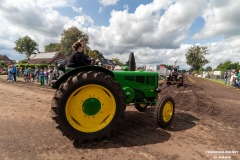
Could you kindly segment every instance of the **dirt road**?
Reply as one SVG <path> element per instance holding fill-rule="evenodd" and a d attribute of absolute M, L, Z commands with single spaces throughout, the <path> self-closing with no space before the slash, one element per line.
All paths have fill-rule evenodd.
<path fill-rule="evenodd" d="M 97 142 L 81 145 L 76 148 L 71 141 L 65 137 L 55 128 L 50 116 L 50 110 L 51 100 L 55 91 L 48 87 L 41 87 L 37 84 L 32 84 L 21 82 L 9 83 L 0 78 L 0 159 L 6 160 L 11 159 L 15 160 L 54 159 L 58 160 L 63 159 L 87 159 L 140 160 L 159 160 L 163 159 L 176 160 L 226 159 L 240 159 L 240 91 L 200 78 L 190 77 L 186 79 L 186 85 L 183 87 L 161 85 L 162 91 L 161 95 L 171 94 L 175 100 L 176 104 L 176 112 L 171 126 L 165 130 L 159 128 L 154 117 L 154 107 L 149 107 L 146 113 L 140 113 L 133 107 L 129 106 L 125 113 L 125 120 L 124 125 L 121 130 L 113 133 L 110 138 L 101 142 Z"/>

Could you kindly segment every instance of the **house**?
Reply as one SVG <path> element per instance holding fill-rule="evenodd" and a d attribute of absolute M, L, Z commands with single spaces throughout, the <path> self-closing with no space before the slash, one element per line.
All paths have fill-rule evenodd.
<path fill-rule="evenodd" d="M 160 65 L 157 71 L 160 76 L 165 76 L 169 75 L 170 71 L 171 70 L 168 70 L 165 66 L 161 65 Z"/>
<path fill-rule="evenodd" d="M 65 56 L 59 52 L 43 52 L 45 53 L 41 53 L 31 54 L 32 55 L 28 58 L 31 59 L 27 62 L 30 64 L 39 64 L 43 63 L 48 64 L 52 64 L 56 62 L 56 61 L 63 60 L 67 59 L 66 56 Z"/>
<path fill-rule="evenodd" d="M 0 61 L 1 61 L 7 64 L 14 64 L 17 62 L 14 60 L 9 59 L 6 55 L 0 55 Z"/>

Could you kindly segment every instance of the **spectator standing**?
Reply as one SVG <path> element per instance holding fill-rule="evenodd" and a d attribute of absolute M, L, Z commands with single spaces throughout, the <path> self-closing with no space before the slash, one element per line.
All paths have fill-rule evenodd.
<path fill-rule="evenodd" d="M 57 68 L 55 67 L 54 66 L 53 73 L 53 80 L 57 80 L 58 76 L 59 77 Z"/>
<path fill-rule="evenodd" d="M 40 80 L 40 86 L 44 86 L 44 76 L 45 78 L 44 74 L 43 69 L 41 69 L 39 74 Z"/>
<path fill-rule="evenodd" d="M 39 72 L 40 72 L 38 67 L 36 67 L 34 71 L 35 77 L 36 82 L 39 82 Z"/>
<path fill-rule="evenodd" d="M 48 76 L 49 80 L 48 81 L 50 81 L 50 72 L 54 73 L 53 72 L 53 69 L 50 65 L 48 68 Z M 52 77 L 51 76 L 51 78 L 52 78 Z M 49 82 L 49 83 L 50 83 L 51 82 Z"/>
<path fill-rule="evenodd" d="M 224 72 L 224 81 L 226 85 L 228 82 L 228 72 Z"/>
<path fill-rule="evenodd" d="M 48 82 L 48 79 L 49 73 L 46 67 L 45 67 L 43 71 L 44 73 L 44 77 L 45 83 L 47 86 Z"/>
<path fill-rule="evenodd" d="M 26 76 L 25 81 L 30 82 L 31 82 L 30 68 L 31 67 L 27 68 L 26 67 L 24 75 Z"/>
<path fill-rule="evenodd" d="M 20 69 L 20 73 L 22 77 L 24 77 L 25 69 L 26 68 L 21 67 Z"/>
<path fill-rule="evenodd" d="M 17 69 L 15 65 L 12 66 L 12 71 L 13 81 L 16 81 L 16 77 Z"/>
<path fill-rule="evenodd" d="M 23 69 L 23 73 L 24 81 L 27 81 L 27 75 L 29 71 L 28 72 L 28 68 L 24 68 L 26 69 Z"/>
<path fill-rule="evenodd" d="M 34 82 L 36 77 L 35 73 L 35 69 L 31 69 L 31 74 L 32 82 Z"/>
<path fill-rule="evenodd" d="M 10 82 L 12 81 L 12 72 L 11 74 L 12 70 L 12 66 L 10 65 L 8 68 L 8 72 L 7 81 Z"/>
<path fill-rule="evenodd" d="M 20 77 L 20 73 L 19 69 L 21 68 L 16 68 L 17 72 L 16 70 L 16 74 L 19 78 Z"/>
<path fill-rule="evenodd" d="M 232 70 L 230 81 L 231 86 L 236 87 L 237 84 L 236 83 L 237 76 L 236 75 L 236 71 L 234 70 Z"/>
<path fill-rule="evenodd" d="M 240 90 L 240 68 L 237 76 L 238 82 L 238 87 Z"/>
<path fill-rule="evenodd" d="M 50 70 L 49 73 L 49 86 L 53 85 L 52 84 L 53 74 L 53 70 Z"/>

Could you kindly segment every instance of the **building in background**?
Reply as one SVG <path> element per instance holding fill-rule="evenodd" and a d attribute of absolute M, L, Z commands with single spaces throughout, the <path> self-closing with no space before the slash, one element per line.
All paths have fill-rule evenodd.
<path fill-rule="evenodd" d="M 9 59 L 6 55 L 0 55 L 0 61 L 6 64 L 7 65 L 15 64 L 17 62 L 14 60 Z"/>
<path fill-rule="evenodd" d="M 146 67 L 146 71 L 153 71 L 158 72 L 159 76 L 165 76 L 170 74 L 168 73 L 172 72 L 165 67 L 166 66 L 160 65 L 146 65 L 145 69 Z"/>
<path fill-rule="evenodd" d="M 40 53 L 32 54 L 29 58 L 28 63 L 31 64 L 53 64 L 57 61 L 65 60 L 67 59 L 66 56 L 65 56 L 59 52 L 43 52 L 45 53 Z"/>

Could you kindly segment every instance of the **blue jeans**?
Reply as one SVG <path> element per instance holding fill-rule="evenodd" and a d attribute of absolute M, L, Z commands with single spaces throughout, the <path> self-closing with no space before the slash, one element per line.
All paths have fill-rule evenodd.
<path fill-rule="evenodd" d="M 48 76 L 44 76 L 45 82 L 47 85 L 48 83 Z"/>
<path fill-rule="evenodd" d="M 227 82 L 228 78 L 224 78 L 225 85 L 226 83 L 227 85 Z"/>
<path fill-rule="evenodd" d="M 238 87 L 240 90 L 240 78 L 238 81 Z"/>

